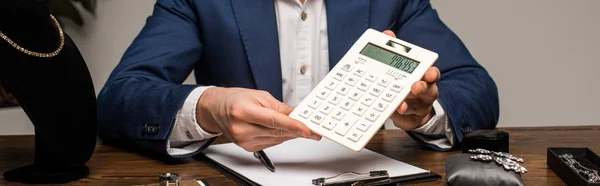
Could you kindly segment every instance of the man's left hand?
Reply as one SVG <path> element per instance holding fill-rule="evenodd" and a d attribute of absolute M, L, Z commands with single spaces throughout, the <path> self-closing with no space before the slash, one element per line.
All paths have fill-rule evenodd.
<path fill-rule="evenodd" d="M 429 121 L 435 114 L 433 108 L 433 104 L 438 96 L 438 89 L 436 83 L 440 77 L 440 70 L 436 67 L 432 66 L 426 71 L 424 76 L 421 81 L 415 82 L 411 87 L 411 92 L 390 117 L 394 123 L 394 125 L 405 131 L 410 131 L 423 125 Z M 387 30 L 382 32 L 393 37 L 397 37 L 391 30 Z"/>

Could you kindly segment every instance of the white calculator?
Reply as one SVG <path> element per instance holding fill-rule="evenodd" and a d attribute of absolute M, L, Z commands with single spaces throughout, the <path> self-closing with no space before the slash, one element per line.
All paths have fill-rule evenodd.
<path fill-rule="evenodd" d="M 293 111 L 289 116 L 304 123 L 315 133 L 341 144 L 355 151 L 360 151 L 372 138 L 410 92 L 412 84 L 421 79 L 428 68 L 432 66 L 439 56 L 435 53 L 372 29 L 368 29 L 329 73 Z"/>

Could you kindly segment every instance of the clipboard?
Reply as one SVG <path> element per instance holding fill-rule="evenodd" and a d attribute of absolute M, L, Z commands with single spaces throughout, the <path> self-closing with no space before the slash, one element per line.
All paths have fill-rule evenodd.
<path fill-rule="evenodd" d="M 324 139 L 320 141 L 316 141 L 301 139 L 296 139 L 284 143 L 270 149 L 265 149 L 277 168 L 276 172 L 272 173 L 265 168 L 259 161 L 255 159 L 250 152 L 247 152 L 233 144 L 220 144 L 207 148 L 209 156 L 205 152 L 197 155 L 195 158 L 203 162 L 209 166 L 220 172 L 240 185 L 261 186 L 264 179 L 277 179 L 290 180 L 277 175 L 277 171 L 285 171 L 286 164 L 280 154 L 278 157 L 277 152 L 295 150 L 300 152 L 309 149 L 314 148 L 322 154 L 329 153 L 336 154 L 342 152 L 352 160 L 356 160 L 355 164 L 365 164 L 366 169 L 375 169 L 377 170 L 359 171 L 355 171 L 352 169 L 341 167 L 333 168 L 336 170 L 345 170 L 334 173 L 330 171 L 326 174 L 321 174 L 302 177 L 302 185 L 309 185 L 318 186 L 313 181 L 320 178 L 324 179 L 325 185 L 351 185 L 360 181 L 366 181 L 373 178 L 368 176 L 361 179 L 354 179 L 354 182 L 351 181 L 353 177 L 345 181 L 339 182 L 340 184 L 331 184 L 334 179 L 327 179 L 341 174 L 348 173 L 362 174 L 380 171 L 391 171 L 392 175 L 388 175 L 388 181 L 370 185 L 368 186 L 398 185 L 427 182 L 441 179 L 440 175 L 434 172 L 424 170 L 366 149 L 364 149 L 359 153 L 345 149 L 331 141 Z M 318 165 L 302 167 L 295 178 L 303 176 L 301 171 L 311 171 L 320 167 L 317 162 Z M 373 165 L 379 164 L 380 166 L 370 166 L 366 161 L 359 159 L 359 156 L 366 156 L 370 158 L 377 158 Z M 399 164 L 407 167 L 406 174 L 399 175 L 398 171 L 393 169 L 398 167 Z M 381 166 L 380 164 L 394 162 L 390 167 Z M 261 175 L 245 175 L 240 172 L 256 174 Z M 294 164 L 302 164 L 303 160 L 300 160 Z M 227 154 L 222 156 L 217 154 L 217 152 Z M 335 163 L 335 159 L 331 164 L 335 165 L 343 162 Z M 320 157 L 338 157 L 332 156 L 324 155 Z M 253 172 L 246 169 L 251 166 Z M 324 164 L 324 167 L 331 167 L 331 165 Z M 345 154 L 351 152 L 355 154 Z M 283 181 L 278 183 L 280 186 Z M 223 162 L 216 161 L 218 159 Z"/>

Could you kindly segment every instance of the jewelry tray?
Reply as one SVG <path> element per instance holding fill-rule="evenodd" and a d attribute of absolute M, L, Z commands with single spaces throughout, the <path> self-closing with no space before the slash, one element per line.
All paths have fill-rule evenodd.
<path fill-rule="evenodd" d="M 548 147 L 547 150 L 547 166 L 554 172 L 568 185 L 595 186 L 600 186 L 600 181 L 594 182 L 589 182 L 587 178 L 579 174 L 562 159 L 558 156 L 565 154 L 569 154 L 573 155 L 574 159 L 587 168 L 596 170 L 600 173 L 600 157 L 595 153 L 586 147 Z"/>

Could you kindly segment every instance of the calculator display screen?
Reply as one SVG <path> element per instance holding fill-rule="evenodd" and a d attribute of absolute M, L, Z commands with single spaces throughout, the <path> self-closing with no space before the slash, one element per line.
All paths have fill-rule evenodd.
<path fill-rule="evenodd" d="M 361 50 L 360 54 L 368 57 L 385 64 L 408 73 L 412 73 L 420 63 L 416 61 L 401 55 L 395 53 L 375 45 L 370 43 L 369 43 Z"/>

